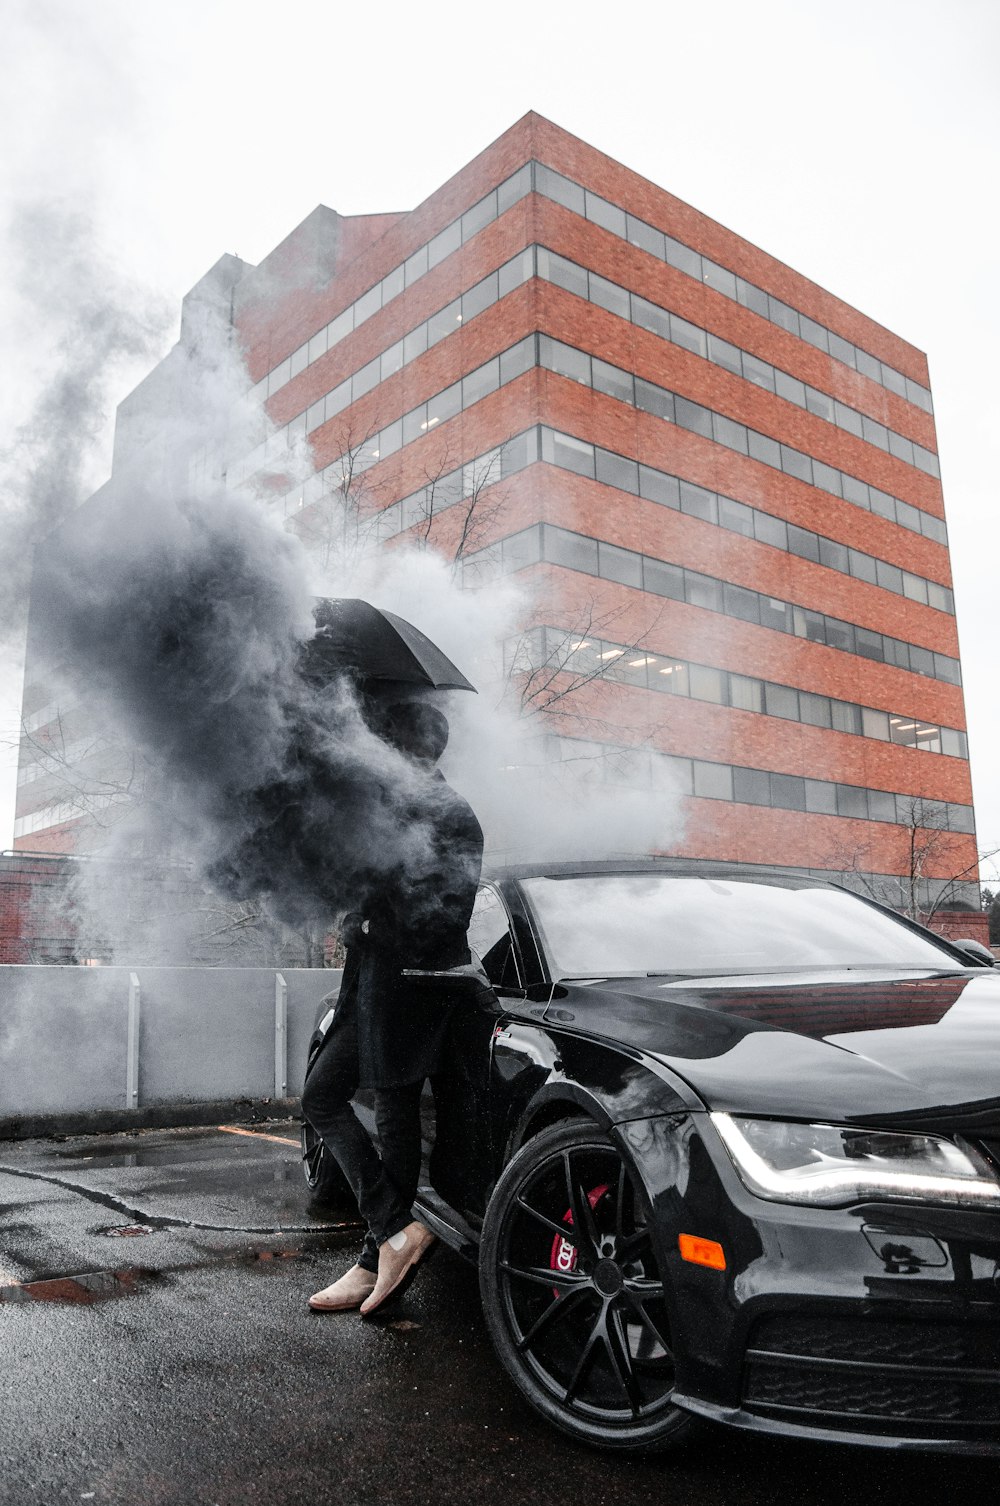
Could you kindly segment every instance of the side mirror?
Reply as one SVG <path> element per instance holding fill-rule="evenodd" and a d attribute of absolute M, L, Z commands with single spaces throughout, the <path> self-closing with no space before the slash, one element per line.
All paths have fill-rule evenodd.
<path fill-rule="evenodd" d="M 996 958 L 991 950 L 975 939 L 967 938 L 951 939 L 951 945 L 965 953 L 975 965 L 981 966 L 992 967 L 996 966 Z"/>
<path fill-rule="evenodd" d="M 497 1008 L 497 999 L 493 986 L 481 965 L 474 960 L 472 963 L 449 969 L 402 969 L 402 975 L 416 992 L 425 996 L 431 993 L 443 1002 L 452 1003 L 461 1003 L 467 1006 Z"/>

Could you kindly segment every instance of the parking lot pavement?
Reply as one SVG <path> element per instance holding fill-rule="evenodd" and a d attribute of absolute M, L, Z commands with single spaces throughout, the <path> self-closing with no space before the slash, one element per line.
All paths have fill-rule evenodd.
<path fill-rule="evenodd" d="M 356 1315 L 311 1315 L 304 1299 L 351 1261 L 360 1235 L 348 1209 L 308 1209 L 293 1123 L 0 1144 L 0 1506 L 89 1501 L 127 1506 L 240 1506 L 259 1501 L 281 1506 L 398 1506 L 427 1501 L 493 1506 L 585 1500 L 589 1506 L 792 1503 L 805 1506 L 987 1496 L 996 1464 L 763 1441 L 707 1429 L 682 1456 L 625 1460 L 580 1449 L 552 1431 L 520 1402 L 492 1354 L 480 1313 L 475 1271 L 444 1251 L 382 1325 L 361 1322 Z"/>

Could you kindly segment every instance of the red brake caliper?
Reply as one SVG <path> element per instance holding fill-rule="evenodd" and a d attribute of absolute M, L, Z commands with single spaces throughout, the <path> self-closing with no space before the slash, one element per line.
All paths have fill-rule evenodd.
<path fill-rule="evenodd" d="M 577 1253 L 575 1246 L 563 1236 L 557 1235 L 553 1238 L 550 1256 L 550 1270 L 568 1273 L 576 1269 Z M 598 1202 L 610 1189 L 610 1184 L 601 1184 L 587 1193 L 587 1198 L 592 1210 L 596 1210 Z M 562 1221 L 571 1227 L 574 1222 L 571 1210 L 567 1210 Z M 554 1295 L 559 1296 L 558 1289 L 554 1289 Z"/>

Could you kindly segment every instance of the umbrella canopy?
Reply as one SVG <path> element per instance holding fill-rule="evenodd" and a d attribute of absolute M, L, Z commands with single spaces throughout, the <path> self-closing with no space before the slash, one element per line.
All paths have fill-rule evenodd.
<path fill-rule="evenodd" d="M 475 687 L 425 634 L 401 617 L 359 599 L 320 599 L 314 611 L 318 631 L 305 648 L 303 670 L 308 676 L 321 679 L 333 672 L 349 671 L 367 685 L 377 681 L 431 689 L 460 689 L 475 692 Z"/>

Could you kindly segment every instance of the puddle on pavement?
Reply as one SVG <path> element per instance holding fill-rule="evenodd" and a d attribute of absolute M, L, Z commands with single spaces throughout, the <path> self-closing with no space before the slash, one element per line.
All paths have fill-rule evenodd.
<path fill-rule="evenodd" d="M 130 1268 L 107 1270 L 0 1286 L 0 1305 L 30 1302 L 46 1302 L 67 1305 L 90 1305 L 113 1298 L 136 1295 L 142 1286 L 158 1279 L 159 1273 L 139 1268 Z"/>

